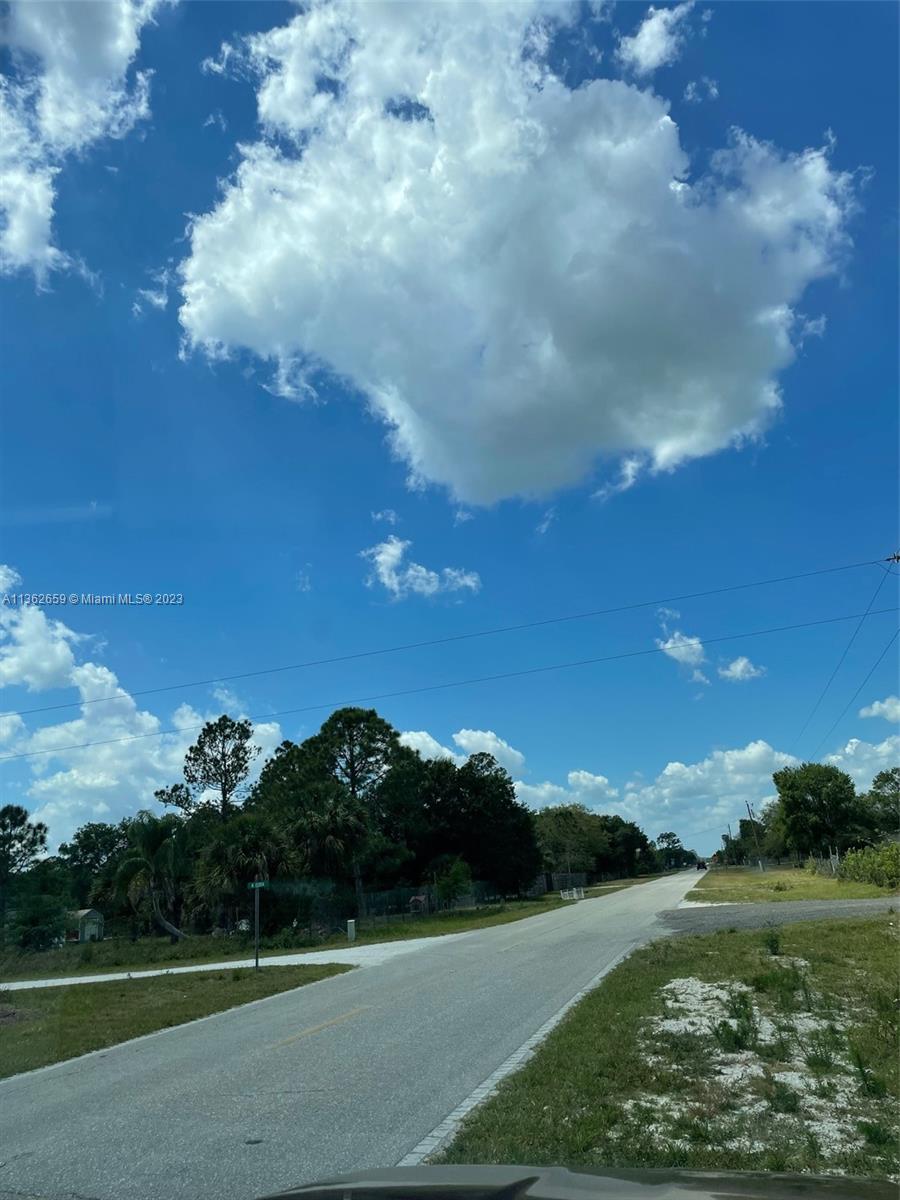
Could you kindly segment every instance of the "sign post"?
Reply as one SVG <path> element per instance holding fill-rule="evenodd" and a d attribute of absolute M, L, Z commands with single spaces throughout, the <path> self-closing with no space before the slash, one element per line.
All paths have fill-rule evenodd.
<path fill-rule="evenodd" d="M 254 891 L 254 904 L 255 956 L 255 970 L 259 972 L 259 922 L 260 900 L 260 891 L 267 887 L 267 883 L 258 879 L 248 885 L 248 889 Z"/>

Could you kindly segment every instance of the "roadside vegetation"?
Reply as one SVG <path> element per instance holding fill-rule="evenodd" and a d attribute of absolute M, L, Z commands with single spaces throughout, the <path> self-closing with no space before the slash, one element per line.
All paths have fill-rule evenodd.
<path fill-rule="evenodd" d="M 710 868 L 698 881 L 697 886 L 687 894 L 686 900 L 713 903 L 779 902 L 784 901 L 876 898 L 891 895 L 891 889 L 866 882 L 861 882 L 790 868 L 770 868 L 762 872 L 755 868 Z"/>
<path fill-rule="evenodd" d="M 10 981 L 98 974 L 123 970 L 139 970 L 253 958 L 254 941 L 249 934 L 236 934 L 230 937 L 197 936 L 173 944 L 169 938 L 151 937 L 132 943 L 125 939 L 108 940 L 102 943 L 70 944 L 41 952 L 28 951 L 12 947 L 0 951 L 0 980 Z M 531 901 L 512 901 L 470 910 L 459 910 L 435 913 L 413 920 L 388 921 L 357 933 L 355 944 L 370 944 L 455 933 L 513 922 L 566 906 L 572 903 L 553 896 Z M 293 952 L 348 948 L 346 932 L 314 942 L 296 936 L 278 935 L 261 939 L 261 959 Z"/>
<path fill-rule="evenodd" d="M 807 762 L 795 767 L 786 767 L 772 774 L 777 797 L 763 809 L 758 819 L 740 819 L 737 835 L 722 834 L 722 848 L 712 856 L 713 862 L 722 865 L 756 865 L 758 860 L 789 859 L 799 867 L 810 859 L 821 861 L 844 857 L 848 852 L 892 842 L 900 830 L 900 766 L 878 772 L 866 793 L 858 793 L 851 777 L 833 765 Z M 866 876 L 864 881 L 879 883 L 879 878 Z"/>
<path fill-rule="evenodd" d="M 352 968 L 334 965 L 275 967 L 257 973 L 251 969 L 234 969 L 85 985 L 0 991 L 0 1077 L 5 1077 L 113 1045 L 138 1036 L 180 1024 L 339 974 Z"/>
<path fill-rule="evenodd" d="M 218 958 L 244 953 L 254 909 L 251 883 L 262 882 L 261 931 L 268 949 L 284 950 L 326 945 L 355 918 L 359 936 L 374 940 L 471 927 L 534 912 L 517 904 L 572 885 L 579 884 L 651 874 L 691 856 L 670 832 L 654 842 L 633 822 L 568 804 L 536 814 L 518 800 L 512 777 L 487 753 L 474 753 L 460 766 L 448 758 L 428 759 L 402 743 L 399 733 L 374 710 L 348 707 L 332 713 L 317 733 L 300 743 L 283 741 L 251 783 L 257 748 L 250 722 L 225 715 L 206 724 L 185 757 L 180 779 L 154 793 L 154 809 L 142 808 L 151 797 L 135 797 L 136 814 L 117 823 L 89 822 L 47 856 L 47 828 L 18 805 L 0 806 L 0 959 L 6 946 L 41 956 L 68 940 L 92 936 L 99 942 L 90 966 Z M 33 973 L 45 973 L 46 959 L 34 962 Z M 173 949 L 159 947 L 159 935 L 168 936 Z M 87 908 L 97 909 L 98 916 L 76 917 Z M 206 945 L 212 935 L 229 944 Z"/>
<path fill-rule="evenodd" d="M 898 918 L 892 913 L 872 919 L 815 922 L 753 932 L 727 932 L 659 941 L 636 952 L 573 1010 L 530 1061 L 465 1121 L 455 1141 L 433 1161 L 636 1167 L 675 1167 L 833 1173 L 896 1178 L 898 1162 Z"/>

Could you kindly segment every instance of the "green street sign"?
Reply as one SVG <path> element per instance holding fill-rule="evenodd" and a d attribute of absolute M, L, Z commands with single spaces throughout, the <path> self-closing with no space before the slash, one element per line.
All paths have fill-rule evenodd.
<path fill-rule="evenodd" d="M 249 890 L 263 889 L 268 887 L 268 883 L 264 881 L 256 881 L 248 884 L 247 886 Z"/>

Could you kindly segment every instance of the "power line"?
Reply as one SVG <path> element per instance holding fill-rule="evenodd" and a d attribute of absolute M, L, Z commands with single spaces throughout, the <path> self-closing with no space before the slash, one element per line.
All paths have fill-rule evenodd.
<path fill-rule="evenodd" d="M 660 646 L 610 655 L 542 666 L 373 694 L 339 701 L 309 705 L 248 717 L 252 721 L 264 721 L 272 718 L 383 700 L 489 682 L 529 676 L 584 666 L 666 653 Z M 203 723 L 113 738 L 0 756 L 0 761 L 30 758 L 46 754 L 55 754 L 86 748 L 132 741 L 202 729 Z M 696 639 L 700 645 L 709 645 L 836 623 L 859 618 L 859 613 L 827 618 L 736 634 Z M 871 615 L 898 612 L 897 607 L 873 611 Z"/>
<path fill-rule="evenodd" d="M 143 689 L 129 692 L 131 698 L 252 678 L 373 657 L 521 631 L 706 597 L 798 580 L 880 564 L 882 560 L 867 560 L 844 565 L 649 600 L 487 629 L 361 651 L 325 658 Z M 6 716 L 24 716 L 73 708 L 121 699 L 120 693 L 77 701 L 64 702 L 5 713 Z"/>
<path fill-rule="evenodd" d="M 824 686 L 821 690 L 801 729 L 794 742 L 792 750 L 796 750 L 810 723 L 816 714 L 846 658 L 860 631 L 889 573 L 888 568 L 883 568 L 883 572 L 869 602 L 865 611 L 854 628 L 837 662 Z"/>
<path fill-rule="evenodd" d="M 895 629 L 894 633 L 879 655 L 865 677 L 832 725 L 816 747 L 813 753 L 814 758 L 819 751 L 840 723 L 884 658 L 893 643 L 897 638 L 900 630 Z"/>

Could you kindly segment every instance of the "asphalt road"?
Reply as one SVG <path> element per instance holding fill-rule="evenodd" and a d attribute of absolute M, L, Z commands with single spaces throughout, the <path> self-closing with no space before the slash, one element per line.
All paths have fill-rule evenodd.
<path fill-rule="evenodd" d="M 678 909 L 662 914 L 661 920 L 671 933 L 707 933 L 726 928 L 743 929 L 770 927 L 791 923 L 834 918 L 865 918 L 893 909 L 900 909 L 900 900 L 896 896 L 873 899 L 769 902 L 730 904 L 724 904 Z"/>
<path fill-rule="evenodd" d="M 86 1200 L 243 1200 L 341 1172 L 396 1164 L 583 987 L 624 952 L 668 931 L 657 915 L 674 907 L 697 880 L 691 871 L 503 926 L 469 932 L 345 975 L 85 1057 L 0 1082 L 0 1196 Z"/>

